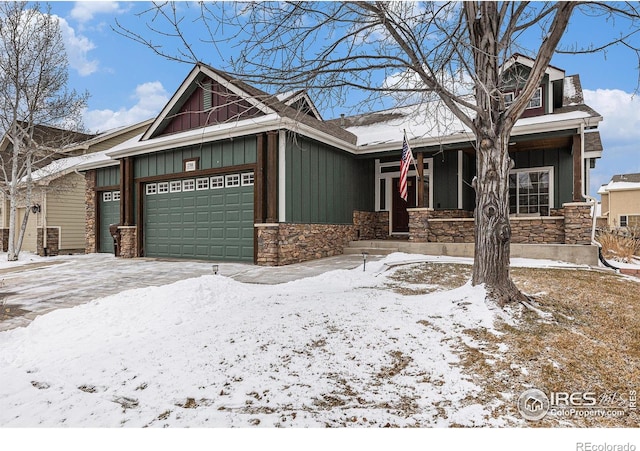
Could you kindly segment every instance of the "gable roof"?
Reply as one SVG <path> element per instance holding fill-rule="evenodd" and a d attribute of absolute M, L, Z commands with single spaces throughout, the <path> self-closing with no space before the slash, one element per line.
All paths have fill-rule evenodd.
<path fill-rule="evenodd" d="M 606 194 L 611 191 L 640 190 L 640 173 L 631 173 L 629 174 L 620 174 L 614 175 L 609 183 L 600 187 L 597 194 Z"/>
<path fill-rule="evenodd" d="M 534 58 L 531 58 L 519 53 L 514 53 L 511 57 L 507 59 L 500 69 L 503 73 L 516 64 L 520 64 L 532 68 L 535 62 Z M 564 70 L 551 65 L 548 65 L 545 70 L 545 74 L 549 76 L 550 81 L 562 80 L 565 76 L 565 72 Z"/>

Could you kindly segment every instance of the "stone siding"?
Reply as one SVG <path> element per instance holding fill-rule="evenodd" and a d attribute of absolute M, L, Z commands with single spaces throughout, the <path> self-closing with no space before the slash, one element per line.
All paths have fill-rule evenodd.
<path fill-rule="evenodd" d="M 354 211 L 353 216 L 353 223 L 356 230 L 356 235 L 358 240 L 382 240 L 390 238 L 389 231 L 389 212 L 385 211 L 376 212 Z"/>
<path fill-rule="evenodd" d="M 118 256 L 124 258 L 132 258 L 139 257 L 137 250 L 137 226 L 119 226 L 118 230 L 120 237 L 118 253 Z"/>
<path fill-rule="evenodd" d="M 58 227 L 48 227 L 46 236 L 47 240 L 46 249 L 46 255 L 45 254 L 45 248 L 43 238 L 43 227 L 39 227 L 37 230 L 37 254 L 40 256 L 56 256 L 59 254 L 59 237 L 60 231 Z"/>
<path fill-rule="evenodd" d="M 511 217 L 510 222 L 512 234 L 511 243 L 532 244 L 590 244 L 592 220 L 590 213 L 591 203 L 567 203 L 560 209 L 555 209 L 551 212 L 552 216 L 536 217 Z M 473 243 L 475 226 L 472 212 L 459 210 L 433 210 L 425 208 L 408 209 L 409 215 L 409 240 L 413 242 L 468 243 Z"/>
<path fill-rule="evenodd" d="M 85 203 L 86 207 L 85 224 L 85 253 L 94 253 L 98 252 L 97 245 L 97 234 L 98 230 L 97 225 L 97 201 L 96 188 L 97 170 L 91 170 L 85 173 Z"/>
<path fill-rule="evenodd" d="M 278 224 L 267 224 L 257 226 L 257 264 L 265 266 L 278 266 L 296 263 L 342 254 L 345 246 L 351 241 L 356 240 L 357 234 L 355 226 L 351 225 L 311 224 L 295 224 L 282 223 Z"/>

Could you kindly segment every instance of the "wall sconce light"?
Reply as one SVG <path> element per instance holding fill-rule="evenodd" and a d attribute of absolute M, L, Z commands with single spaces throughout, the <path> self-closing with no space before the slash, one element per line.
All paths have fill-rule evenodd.
<path fill-rule="evenodd" d="M 34 214 L 39 213 L 41 210 L 41 206 L 39 204 L 35 204 L 31 206 L 31 212 Z"/>
<path fill-rule="evenodd" d="M 213 265 L 212 266 L 212 271 L 214 275 L 217 275 L 218 273 L 219 265 L 215 264 Z"/>

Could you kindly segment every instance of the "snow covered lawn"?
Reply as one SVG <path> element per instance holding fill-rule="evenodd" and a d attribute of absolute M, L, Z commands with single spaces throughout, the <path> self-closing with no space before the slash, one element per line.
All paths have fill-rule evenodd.
<path fill-rule="evenodd" d="M 523 389 L 535 386 L 544 389 L 575 389 L 565 386 L 573 381 L 612 391 L 621 388 L 613 385 L 640 380 L 639 347 L 628 339 L 638 332 L 638 308 L 620 304 L 638 281 L 590 271 L 553 270 L 558 276 L 527 269 L 515 274 L 517 284 L 538 299 L 539 314 L 514 310 L 504 311 L 486 303 L 484 289 L 464 284 L 469 261 L 457 258 L 458 265 L 421 264 L 392 266 L 399 261 L 420 260 L 421 256 L 397 254 L 367 265 L 367 269 L 341 270 L 280 285 L 244 284 L 222 276 L 208 275 L 167 285 L 132 290 L 36 318 L 30 326 L 0 333 L 0 426 L 184 427 L 428 426 L 520 426 L 528 424 L 518 416 L 514 403 Z M 592 317 L 606 316 L 608 312 L 628 316 L 612 343 L 605 331 L 590 331 Z M 582 292 L 582 286 L 591 280 L 616 296 L 595 307 L 596 298 Z M 601 368 L 623 365 L 618 379 L 599 377 Z M 593 362 L 575 350 L 610 357 L 592 372 Z M 582 364 L 583 380 L 576 379 L 571 369 Z M 597 328 L 612 327 L 617 317 L 612 316 Z M 559 292 L 565 293 L 571 304 L 556 301 Z M 573 425 L 551 419 L 542 425 Z M 556 284 L 541 292 L 547 279 Z M 607 307 L 615 302 L 623 312 Z"/>
<path fill-rule="evenodd" d="M 492 328 L 496 313 L 485 305 L 483 289 L 468 286 L 423 296 L 404 296 L 385 288 L 390 273 L 382 263 L 369 263 L 367 270 L 333 271 L 317 277 L 273 286 L 243 284 L 221 276 L 204 276 L 164 286 L 132 290 L 70 309 L 59 310 L 38 318 L 28 327 L 0 333 L 0 422 L 4 426 L 280 426 L 483 425 L 489 421 L 486 399 L 473 399 L 479 389 L 459 367 L 456 351 L 463 328 Z"/>

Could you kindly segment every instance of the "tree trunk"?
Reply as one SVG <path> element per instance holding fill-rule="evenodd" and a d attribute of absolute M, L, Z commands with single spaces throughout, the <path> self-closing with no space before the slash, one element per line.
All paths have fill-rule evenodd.
<path fill-rule="evenodd" d="M 509 272 L 511 231 L 509 219 L 509 171 L 512 164 L 508 154 L 508 135 L 490 136 L 491 132 L 477 138 L 477 177 L 475 181 L 476 199 L 475 218 L 475 250 L 472 285 L 485 284 L 489 297 L 502 305 L 510 302 L 522 300 L 524 297 L 511 280 Z"/>
<path fill-rule="evenodd" d="M 15 251 L 15 227 L 17 212 L 17 208 L 16 195 L 14 191 L 10 191 L 10 203 L 9 228 L 7 258 L 8 261 L 16 261 L 18 257 Z"/>

